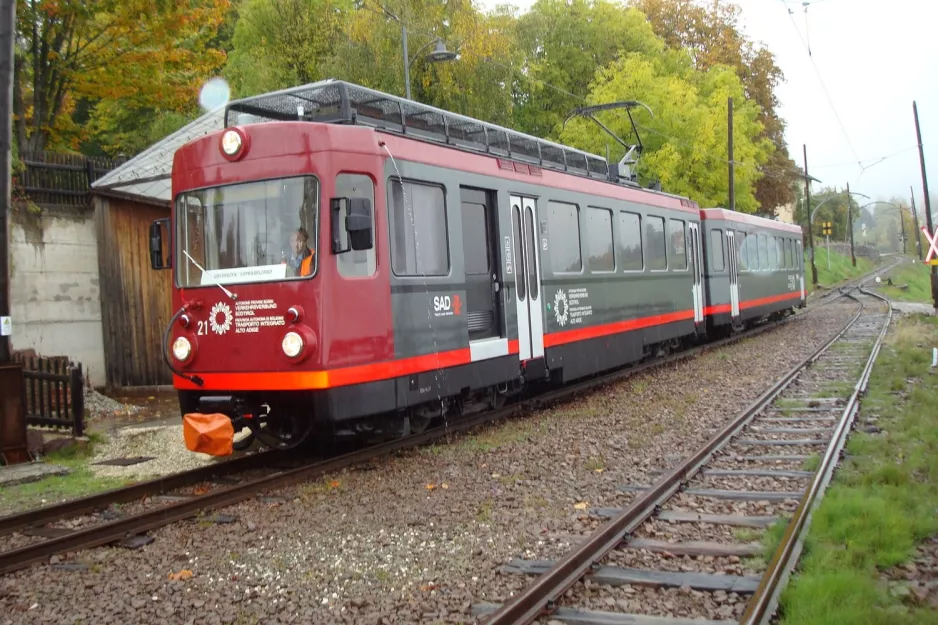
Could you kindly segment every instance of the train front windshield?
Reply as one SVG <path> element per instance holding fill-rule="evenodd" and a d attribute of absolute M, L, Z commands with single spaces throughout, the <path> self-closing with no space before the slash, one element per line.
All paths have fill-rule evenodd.
<path fill-rule="evenodd" d="M 221 186 L 182 193 L 176 199 L 176 270 L 179 287 L 187 287 L 303 279 L 315 276 L 318 267 L 319 185 L 317 178 L 304 176 Z"/>

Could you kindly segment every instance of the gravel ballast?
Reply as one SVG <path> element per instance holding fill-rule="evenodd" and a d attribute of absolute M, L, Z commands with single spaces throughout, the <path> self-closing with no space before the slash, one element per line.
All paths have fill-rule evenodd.
<path fill-rule="evenodd" d="M 43 565 L 0 578 L 0 624 L 56 622 L 135 623 L 191 622 L 204 623 L 402 623 L 475 622 L 469 607 L 480 602 L 500 603 L 532 581 L 531 577 L 499 572 L 511 558 L 557 559 L 603 521 L 588 514 L 591 508 L 625 506 L 636 494 L 616 491 L 621 484 L 648 484 L 704 442 L 790 367 L 816 349 L 854 314 L 855 303 L 828 305 L 802 319 L 756 338 L 599 389 L 584 397 L 441 444 L 410 451 L 317 481 L 278 491 L 284 502 L 277 505 L 254 499 L 219 511 L 238 517 L 235 523 L 216 525 L 199 518 L 154 531 L 155 542 L 137 552 L 108 547 L 71 555 L 60 563 L 85 564 L 86 570 L 66 571 Z M 613 594 L 636 611 L 651 614 L 692 614 L 694 605 L 713 618 L 734 617 L 732 601 L 717 601 L 708 593 L 661 591 L 624 587 Z M 767 515 L 790 509 L 787 502 L 721 502 L 681 496 L 666 508 Z"/>

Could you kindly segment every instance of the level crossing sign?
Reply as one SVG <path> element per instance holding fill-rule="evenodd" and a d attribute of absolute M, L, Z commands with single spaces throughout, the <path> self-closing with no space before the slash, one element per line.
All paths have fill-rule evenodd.
<path fill-rule="evenodd" d="M 938 226 L 934 234 L 930 236 L 926 226 L 922 226 L 921 229 L 929 243 L 929 249 L 924 262 L 931 265 L 938 265 Z"/>

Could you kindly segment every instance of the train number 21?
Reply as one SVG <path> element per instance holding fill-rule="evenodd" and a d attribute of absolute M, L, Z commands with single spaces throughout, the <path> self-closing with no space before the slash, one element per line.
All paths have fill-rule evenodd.
<path fill-rule="evenodd" d="M 208 335 L 208 331 L 209 325 L 208 321 L 202 321 L 198 321 L 197 336 L 204 336 Z"/>

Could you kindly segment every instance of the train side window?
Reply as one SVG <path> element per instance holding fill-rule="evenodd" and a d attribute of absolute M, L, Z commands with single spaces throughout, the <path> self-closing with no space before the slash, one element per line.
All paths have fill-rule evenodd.
<path fill-rule="evenodd" d="M 665 236 L 664 221 L 663 217 L 649 215 L 646 220 L 645 230 L 646 238 L 646 248 L 648 251 L 648 261 L 647 263 L 649 270 L 667 270 L 667 244 Z"/>
<path fill-rule="evenodd" d="M 748 244 L 746 241 L 746 233 L 742 231 L 736 230 L 734 239 L 736 248 L 735 252 L 737 268 L 739 272 L 748 272 L 749 268 L 748 255 Z"/>
<path fill-rule="evenodd" d="M 590 270 L 597 272 L 610 272 L 615 271 L 615 260 L 611 210 L 597 207 L 589 207 L 587 211 L 587 218 L 586 229 L 589 257 Z"/>
<path fill-rule="evenodd" d="M 369 250 L 350 250 L 336 256 L 339 274 L 344 277 L 366 277 L 374 275 L 376 268 L 376 251 L 373 245 Z M 374 185 L 372 180 L 368 175 L 343 173 L 336 177 L 335 197 L 360 198 L 368 199 L 374 207 Z M 339 213 L 339 218 L 344 235 L 342 240 L 347 240 L 347 230 L 345 229 L 346 207 L 344 202 Z M 375 218 L 374 211 L 372 211 L 372 231 L 375 232 Z"/>
<path fill-rule="evenodd" d="M 789 239 L 786 239 L 785 253 L 786 255 L 786 265 L 788 269 L 795 269 L 793 251 L 793 240 Z"/>
<path fill-rule="evenodd" d="M 685 222 L 681 220 L 669 219 L 669 237 L 671 245 L 670 250 L 673 261 L 671 264 L 673 270 L 683 270 L 687 268 L 687 258 L 686 243 Z"/>
<path fill-rule="evenodd" d="M 582 261 L 579 225 L 579 211 L 577 206 L 572 204 L 548 201 L 548 234 L 552 273 L 576 273 L 582 271 Z"/>
<path fill-rule="evenodd" d="M 756 234 L 747 234 L 746 238 L 747 240 L 749 264 L 749 269 L 752 271 L 756 271 L 760 268 L 758 248 L 758 238 Z"/>
<path fill-rule="evenodd" d="M 759 265 L 760 269 L 765 270 L 769 269 L 767 242 L 767 236 L 761 233 L 758 237 Z"/>
<path fill-rule="evenodd" d="M 644 267 L 643 259 L 641 217 L 638 213 L 620 211 L 618 215 L 621 266 L 624 271 L 642 271 Z"/>
<path fill-rule="evenodd" d="M 388 184 L 390 201 L 389 205 L 391 229 L 391 252 L 392 268 L 395 274 L 401 276 L 438 276 L 447 275 L 449 271 L 449 253 L 445 199 L 443 189 L 438 186 L 391 179 Z"/>
<path fill-rule="evenodd" d="M 710 247 L 711 257 L 711 270 L 715 272 L 721 272 L 725 269 L 724 246 L 724 239 L 722 230 L 718 229 L 711 230 L 711 243 Z"/>
<path fill-rule="evenodd" d="M 776 271 L 778 268 L 777 248 L 776 239 L 773 235 L 772 236 L 767 237 L 767 246 L 769 270 Z"/>
<path fill-rule="evenodd" d="M 784 239 L 781 237 L 776 237 L 776 243 L 777 269 L 785 269 L 784 244 Z"/>

